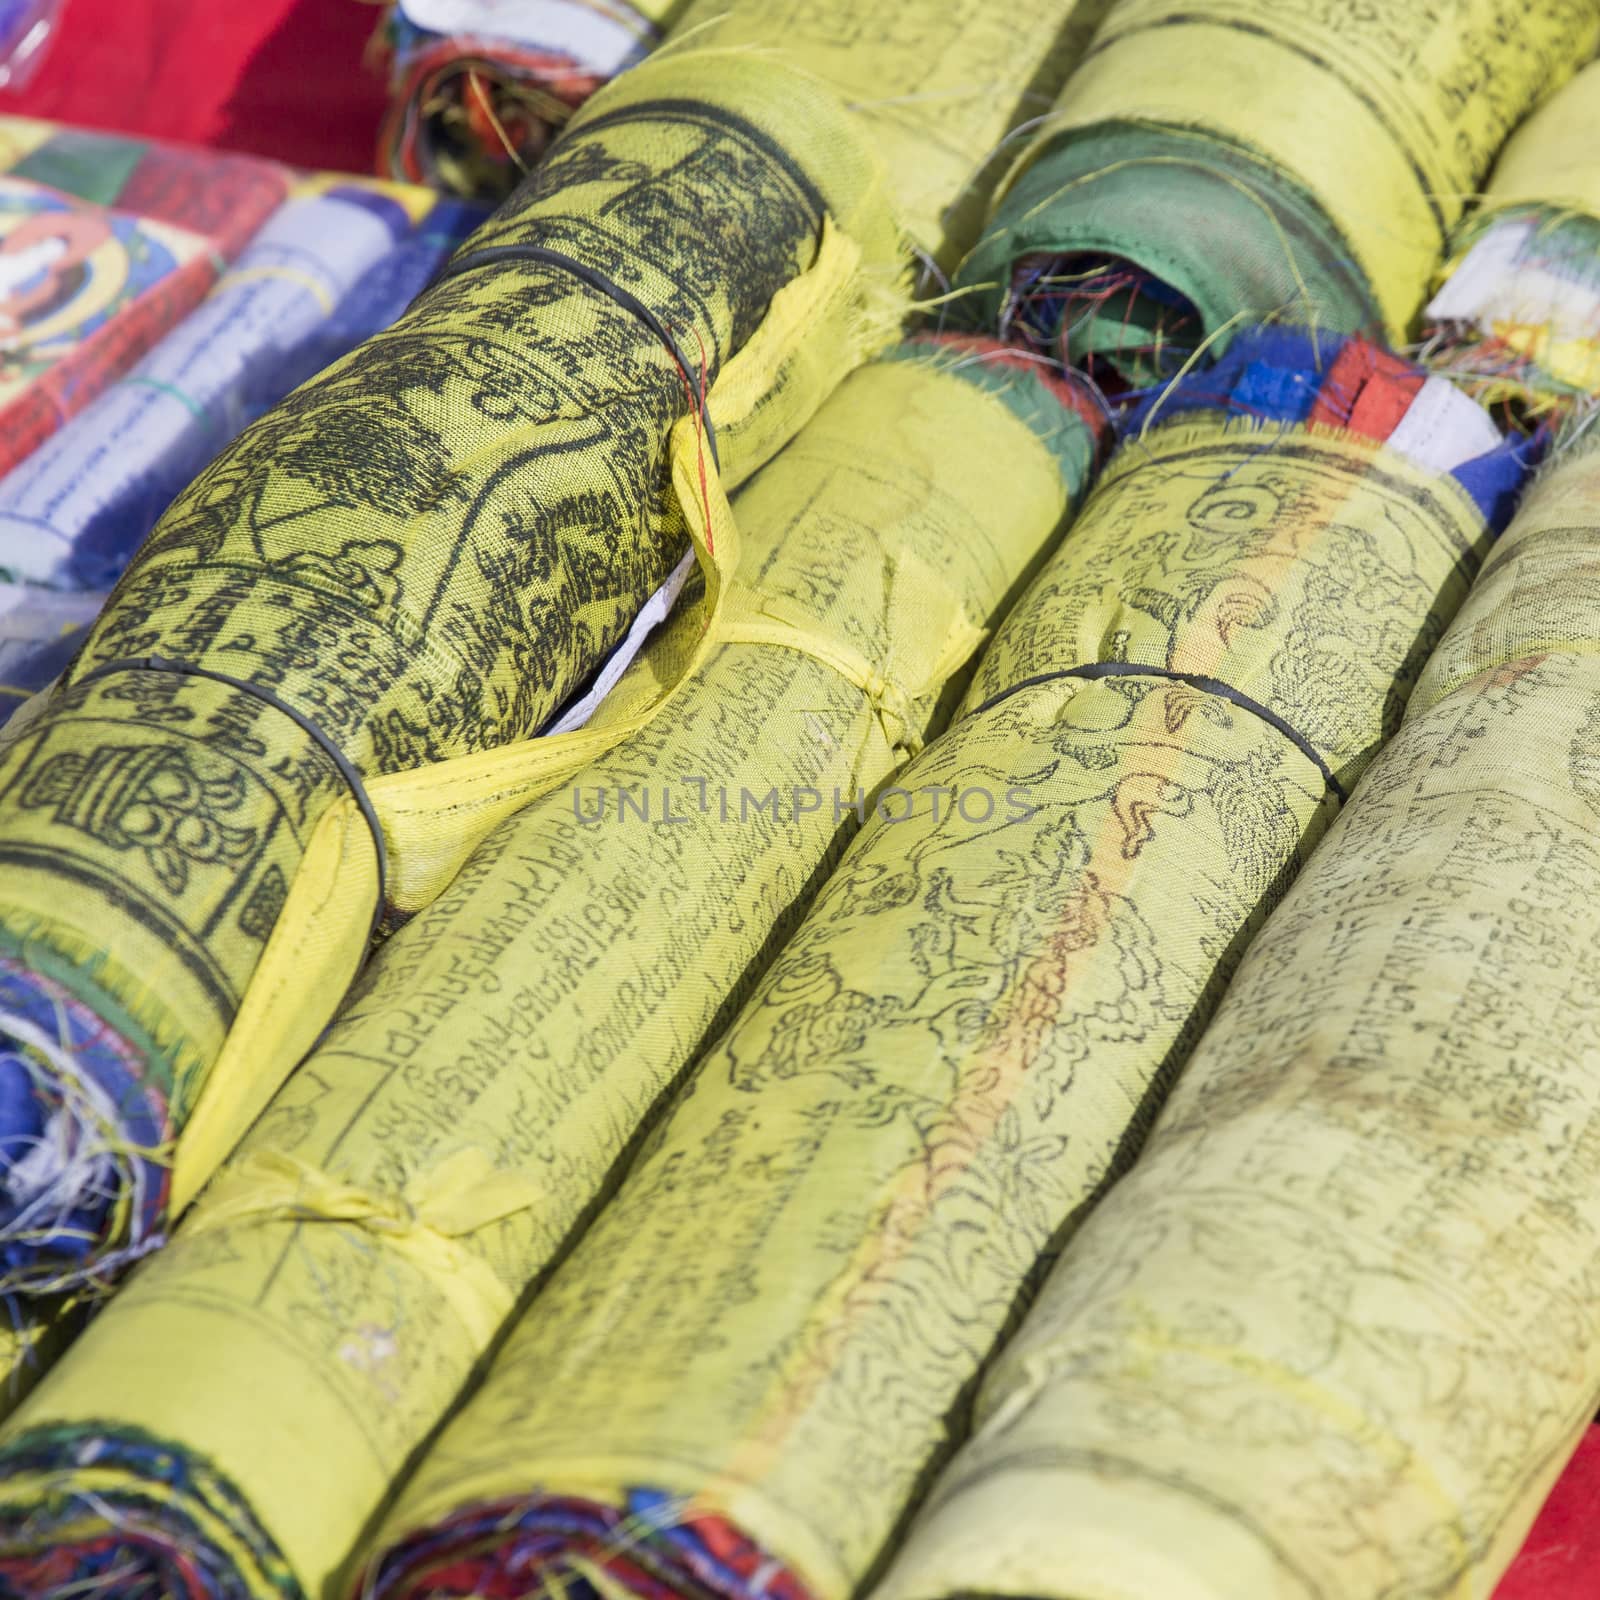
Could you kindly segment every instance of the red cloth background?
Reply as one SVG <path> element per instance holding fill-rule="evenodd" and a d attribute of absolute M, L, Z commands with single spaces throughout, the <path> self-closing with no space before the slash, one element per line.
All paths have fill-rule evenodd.
<path fill-rule="evenodd" d="M 1493 1600 L 1595 1600 L 1600 1594 L 1600 1427 L 1591 1426 L 1534 1524 L 1526 1544 L 1497 1589 Z"/>
<path fill-rule="evenodd" d="M 268 155 L 299 166 L 371 173 L 385 98 L 384 80 L 363 65 L 363 51 L 381 16 L 381 7 L 361 0 L 66 0 L 60 28 L 30 83 L 18 92 L 0 91 L 0 112 Z"/>

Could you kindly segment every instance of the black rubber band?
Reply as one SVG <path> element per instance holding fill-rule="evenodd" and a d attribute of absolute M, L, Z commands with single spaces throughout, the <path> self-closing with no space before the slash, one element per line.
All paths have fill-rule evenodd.
<path fill-rule="evenodd" d="M 496 245 L 469 251 L 446 262 L 429 283 L 427 289 L 467 271 L 509 260 L 534 261 L 569 273 L 610 298 L 618 305 L 635 316 L 661 340 L 673 356 L 689 383 L 697 369 L 689 364 L 670 329 L 652 310 L 629 291 L 586 264 L 561 252 L 534 245 Z M 721 471 L 716 438 L 703 381 L 699 386 L 699 411 L 713 463 Z"/>
<path fill-rule="evenodd" d="M 213 680 L 256 699 L 288 717 L 316 743 L 341 776 L 370 831 L 375 852 L 378 883 L 377 903 L 369 933 L 369 941 L 381 922 L 387 905 L 387 851 L 382 827 L 359 771 L 327 733 L 306 715 L 265 686 L 196 664 L 153 655 L 147 657 L 118 659 L 96 667 L 81 678 L 63 685 L 63 690 L 84 687 L 110 674 L 127 671 L 167 673 Z"/>
<path fill-rule="evenodd" d="M 1113 661 L 1097 663 L 1035 675 L 998 692 L 968 715 L 975 716 L 987 711 L 1014 695 L 1034 686 L 1063 679 L 1097 680 L 1113 677 L 1150 677 L 1179 682 L 1199 691 L 1217 696 L 1256 717 L 1284 736 L 1318 768 L 1327 786 L 1342 804 L 1347 798 L 1346 792 L 1319 752 L 1297 729 L 1266 707 L 1221 680 L 1150 665 Z"/>

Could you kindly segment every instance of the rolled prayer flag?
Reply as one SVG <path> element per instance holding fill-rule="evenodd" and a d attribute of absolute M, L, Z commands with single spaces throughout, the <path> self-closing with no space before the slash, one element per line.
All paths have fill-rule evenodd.
<path fill-rule="evenodd" d="M 0 481 L 0 572 L 16 580 L 68 588 L 108 590 L 162 513 L 224 444 L 240 433 L 251 411 L 258 415 L 317 369 L 304 370 L 305 352 L 345 298 L 394 250 L 432 203 L 425 190 L 317 180 L 276 212 L 202 303 L 121 379 Z"/>
<path fill-rule="evenodd" d="M 332 1030 L 286 1085 L 167 1247 L 129 1280 L 0 1446 L 0 1594 L 69 1595 L 109 1562 L 175 1596 L 337 1595 L 342 1567 L 409 1460 L 447 1413 L 519 1297 L 581 1229 L 648 1116 L 795 923 L 860 816 L 948 707 L 947 687 L 1033 567 L 1088 475 L 1104 423 L 1076 380 L 1047 379 L 1000 347 L 950 341 L 910 343 L 854 376 L 736 502 L 748 544 L 713 649 L 681 694 L 651 726 L 494 831 L 439 900 L 387 940 Z"/>
<path fill-rule="evenodd" d="M 424 907 L 495 824 L 650 718 L 679 679 L 637 678 L 605 727 L 531 739 L 597 671 L 692 545 L 711 574 L 693 625 L 700 650 L 720 608 L 738 539 L 722 493 L 788 440 L 842 376 L 898 326 L 902 259 L 880 174 L 848 116 L 816 83 L 780 66 L 708 50 L 642 66 L 593 100 L 528 186 L 475 236 L 407 315 L 247 429 L 182 495 L 137 554 L 71 669 L 43 706 L 0 740 L 0 955 L 38 995 L 0 1003 L 0 1037 L 42 1008 L 59 1034 L 31 1044 L 34 1094 L 0 1121 L 0 1139 L 35 1141 L 55 1157 L 5 1171 L 0 1200 L 0 1287 L 42 1292 L 102 1280 L 157 1243 L 170 1200 L 190 1199 L 331 1016 L 381 917 Z"/>
<path fill-rule="evenodd" d="M 1594 155 L 1600 138 L 1600 63 L 1585 68 L 1519 129 L 1500 155 L 1481 207 L 1461 231 L 1437 293 L 1426 309 L 1427 361 L 1487 404 L 1506 406 L 1509 419 L 1528 423 L 1571 409 L 1600 388 L 1600 163 Z"/>
<path fill-rule="evenodd" d="M 0 118 L 0 472 L 9 471 L 134 363 L 203 298 L 224 261 L 232 259 L 285 196 L 288 175 L 271 163 L 81 132 L 23 118 Z"/>
<path fill-rule="evenodd" d="M 1458 217 L 1509 130 L 1596 49 L 1600 12 L 1587 0 L 1546 0 L 1508 12 L 1499 0 L 1451 0 L 1445 5 L 1328 6 L 1304 0 L 1118 0 L 1004 189 L 989 228 L 956 277 L 979 324 L 1057 351 L 1111 383 L 1142 389 L 1172 376 L 1199 355 L 1219 353 L 1240 327 L 1272 319 L 1338 331 L 1405 336 Z"/>
<path fill-rule="evenodd" d="M 1010 135 L 1048 112 L 1060 87 L 1085 50 L 1111 0 L 1014 0 L 1004 7 L 982 0 L 863 7 L 854 0 L 687 0 L 668 39 L 705 42 L 771 56 L 820 75 L 845 95 L 892 175 L 902 218 L 924 255 L 948 270 L 976 239 L 992 184 L 1004 170 Z"/>
<path fill-rule="evenodd" d="M 267 389 L 253 387 L 243 406 L 244 421 L 254 421 L 288 392 L 399 319 L 469 234 L 486 220 L 486 209 L 470 202 L 434 197 L 431 207 L 415 226 L 358 279 L 327 318 L 297 347 L 296 360 L 285 368 L 282 378 Z"/>
<path fill-rule="evenodd" d="M 1600 1399 L 1600 1093 L 1595 985 L 1600 976 L 1600 797 L 1595 752 L 1600 716 L 1600 454 L 1564 457 L 1536 483 L 1420 678 L 1401 728 L 1250 950 L 1138 1162 L 1067 1249 L 1027 1319 L 985 1380 L 976 1434 L 944 1474 L 879 1597 L 924 1600 L 976 1593 L 1058 1600 L 1339 1600 L 1491 1594 Z"/>
<path fill-rule="evenodd" d="M 612 77 L 641 60 L 660 37 L 660 27 L 677 0 L 398 0 L 387 12 L 376 41 L 389 62 L 391 106 L 378 142 L 380 169 L 408 182 L 425 183 L 465 196 L 496 199 L 506 196 L 539 160 L 575 108 Z"/>
<path fill-rule="evenodd" d="M 507 1337 L 480 1387 L 439 1436 L 385 1522 L 364 1593 L 385 1600 L 544 1592 L 839 1600 L 858 1591 L 961 1423 L 964 1397 L 1050 1246 L 1122 1171 L 1247 940 L 1398 716 L 1427 651 L 1463 594 L 1520 463 L 1479 412 L 1444 428 L 1414 424 L 1441 384 L 1365 345 L 1265 330 L 1242 337 L 1215 371 L 1174 387 L 1161 417 L 1131 437 L 987 652 L 954 725 L 888 788 L 801 926 L 653 1129 L 615 1195 Z"/>

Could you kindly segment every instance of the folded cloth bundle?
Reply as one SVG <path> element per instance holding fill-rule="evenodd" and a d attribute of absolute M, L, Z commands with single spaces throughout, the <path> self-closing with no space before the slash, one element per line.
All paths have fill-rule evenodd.
<path fill-rule="evenodd" d="M 203 298 L 224 261 L 232 259 L 283 199 L 288 175 L 271 163 L 58 128 L 45 122 L 0 118 L 0 472 L 8 471 L 119 376 Z"/>
<path fill-rule="evenodd" d="M 585 771 L 577 791 L 549 794 L 492 833 L 441 898 L 383 945 L 350 1003 L 166 1247 L 121 1290 L 0 1451 L 0 1593 L 67 1594 L 114 1553 L 163 1595 L 325 1595 L 395 1478 L 446 1413 L 515 1301 L 580 1227 L 648 1113 L 793 924 L 860 813 L 937 719 L 945 688 L 1032 568 L 1088 475 L 1103 424 L 1076 382 L 1047 382 L 1003 348 L 915 342 L 855 375 L 736 502 L 747 540 L 730 603 L 706 663 L 658 720 Z"/>
<path fill-rule="evenodd" d="M 517 1593 L 847 1597 L 861 1585 L 948 1439 L 967 1389 L 1051 1239 L 1116 1176 L 1266 906 L 1394 722 L 1427 648 L 1464 592 L 1490 528 L 1484 513 L 1522 470 L 1485 420 L 1455 433 L 1457 472 L 1442 449 L 1415 461 L 1383 441 L 1430 390 L 1370 347 L 1325 340 L 1321 375 L 1306 337 L 1268 330 L 1241 339 L 1203 387 L 1171 394 L 1171 417 L 1127 444 L 987 653 L 954 726 L 889 787 L 807 918 L 653 1131 L 617 1192 L 504 1343 L 482 1386 L 440 1436 L 386 1522 L 371 1591 L 384 1600 Z"/>
<path fill-rule="evenodd" d="M 63 683 L 0 743 L 0 955 L 34 983 L 62 1036 L 32 1043 L 32 1087 L 0 1108 L 0 1137 L 39 1153 L 6 1161 L 0 1191 L 0 1285 L 37 1292 L 98 1279 L 157 1241 L 175 1156 L 180 1204 L 206 1176 L 328 1019 L 365 952 L 377 909 L 403 914 L 426 905 L 493 825 L 649 716 L 676 684 L 654 681 L 606 731 L 529 740 L 594 673 L 693 542 L 713 574 L 702 610 L 716 614 L 738 543 L 721 489 L 783 445 L 837 381 L 898 324 L 902 257 L 879 171 L 846 113 L 812 82 L 784 68 L 702 51 L 643 66 L 596 97 L 529 185 L 472 239 L 410 313 L 248 428 L 177 501 L 138 553 Z M 92 1036 L 93 1050 L 67 1050 L 67 1034 Z M 0 1037 L 19 1012 L 0 1003 Z"/>
<path fill-rule="evenodd" d="M 950 1466 L 880 1595 L 910 1600 L 978 1593 L 1062 1600 L 1349 1600 L 1490 1593 L 1600 1398 L 1600 1091 L 1595 987 L 1600 978 L 1600 655 L 1600 454 L 1562 458 L 1534 487 L 1418 682 L 1402 727 L 1251 949 L 1136 1166 L 1066 1250 L 1035 1307 L 985 1382 L 975 1437 Z"/>
<path fill-rule="evenodd" d="M 538 160 L 576 107 L 619 72 L 641 60 L 659 37 L 659 27 L 677 0 L 400 0 L 389 9 L 378 35 L 379 48 L 389 59 L 391 108 L 380 136 L 379 165 L 392 176 L 479 198 L 503 198 Z"/>
<path fill-rule="evenodd" d="M 162 513 L 221 447 L 316 368 L 304 369 L 305 351 L 345 298 L 392 252 L 432 203 L 427 190 L 318 179 L 276 212 L 202 303 L 121 379 L 0 481 L 0 573 L 23 581 L 69 588 L 109 589 Z"/>
<path fill-rule="evenodd" d="M 1455 221 L 1509 129 L 1600 43 L 1600 13 L 1590 0 L 1540 0 L 1509 15 L 1501 0 L 1347 6 L 1300 0 L 1118 0 L 1008 183 L 990 226 L 957 277 L 979 324 L 1059 351 L 1110 383 L 1141 388 L 1172 375 L 1199 351 L 1219 352 L 1240 325 L 1279 319 L 1332 330 L 1405 334 Z"/>
<path fill-rule="evenodd" d="M 4 724 L 25 700 L 48 684 L 66 667 L 104 602 L 104 594 L 61 593 L 0 581 L 0 724 Z"/>
<path fill-rule="evenodd" d="M 1516 132 L 1499 158 L 1481 208 L 1462 232 L 1440 288 L 1425 312 L 1429 342 L 1424 355 L 1433 369 L 1448 374 L 1487 404 L 1508 403 L 1511 417 L 1527 422 L 1574 407 L 1600 388 L 1600 166 L 1593 155 L 1600 138 L 1600 66 L 1598 62 L 1578 74 Z"/>
<path fill-rule="evenodd" d="M 1071 67 L 1080 59 L 1111 0 L 1025 0 L 1000 7 L 987 0 L 947 0 L 942 7 L 864 6 L 853 0 L 687 0 L 668 40 L 705 41 L 773 56 L 817 74 L 838 87 L 870 130 L 870 139 L 896 177 L 896 195 L 905 224 L 924 254 L 948 268 L 974 240 L 994 178 L 993 163 L 1014 130 L 1047 112 Z"/>

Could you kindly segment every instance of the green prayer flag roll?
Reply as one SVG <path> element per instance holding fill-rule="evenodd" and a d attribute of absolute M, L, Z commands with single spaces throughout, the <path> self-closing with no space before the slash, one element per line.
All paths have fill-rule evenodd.
<path fill-rule="evenodd" d="M 376 912 L 399 918 L 426 904 L 492 824 L 599 750 L 597 735 L 528 742 L 597 672 L 692 544 L 714 570 L 723 493 L 791 437 L 833 385 L 896 327 L 902 256 L 881 173 L 847 113 L 819 81 L 711 50 L 646 64 L 592 100 L 543 167 L 470 241 L 401 321 L 310 382 L 240 436 L 177 501 L 142 548 L 56 692 L 0 738 L 0 1038 L 17 1046 L 0 1078 L 0 1288 L 39 1293 L 107 1279 L 156 1244 L 171 1204 L 186 1201 L 321 1029 L 364 955 Z"/>
<path fill-rule="evenodd" d="M 976 322 L 1086 365 L 1108 384 L 1148 387 L 1221 350 L 1241 328 L 1271 320 L 1403 341 L 1457 221 L 1507 133 L 1586 59 L 1600 41 L 1600 15 L 1587 0 L 1543 0 L 1528 6 L 1481 0 L 1353 6 L 1317 0 L 1114 0 L 1091 45 L 1004 185 L 984 234 L 956 276 L 967 312 Z"/>
<path fill-rule="evenodd" d="M 1317 201 L 1280 164 L 1242 144 L 1202 131 L 1124 121 L 1098 125 L 1057 139 L 1021 173 L 956 279 L 969 296 L 958 303 L 963 318 L 1084 368 L 1110 388 L 1146 388 L 1176 376 L 1199 351 L 1220 354 L 1236 331 L 1266 319 L 1303 323 L 1333 332 L 1377 333 L 1382 321 L 1363 274 Z"/>
<path fill-rule="evenodd" d="M 285 1086 L 166 1248 L 136 1273 L 4 1433 L 0 1451 L 0 1582 L 65 1599 L 105 1560 L 184 1596 L 333 1596 L 360 1536 L 468 1381 L 520 1297 L 582 1229 L 653 1110 L 796 923 L 868 801 L 950 711 L 951 683 L 1034 567 L 1089 477 L 1104 422 L 1080 381 L 1047 379 L 990 342 L 911 342 L 854 375 L 736 501 L 747 545 L 705 663 L 654 723 L 491 833 L 446 892 L 384 944 L 330 1032 Z M 633 674 L 649 678 L 701 625 L 693 609 L 650 645 Z"/>
<path fill-rule="evenodd" d="M 370 1593 L 383 1600 L 508 1591 L 844 1600 L 867 1582 L 908 1508 L 962 1426 L 963 1399 L 1052 1246 L 1124 1169 L 1251 935 L 1392 728 L 1428 651 L 1462 597 L 1521 464 L 1469 401 L 1453 467 L 1404 453 L 1404 418 L 1442 403 L 1417 370 L 1365 345 L 1260 330 L 1131 424 L 1130 435 L 1063 542 L 997 632 L 951 728 L 892 783 L 794 935 L 652 1130 L 617 1192 L 509 1334 L 481 1386 L 443 1431 L 385 1524 Z"/>
<path fill-rule="evenodd" d="M 1600 1400 L 1600 1024 L 1593 1001 L 1600 974 L 1600 452 L 1560 457 L 1535 485 L 1422 674 L 1402 726 L 1252 947 L 1135 1167 L 1071 1244 L 978 1398 L 978 1430 L 935 1488 L 878 1600 L 937 1600 L 973 1594 L 1046 1600 L 1344 1600 L 1491 1594 Z"/>

